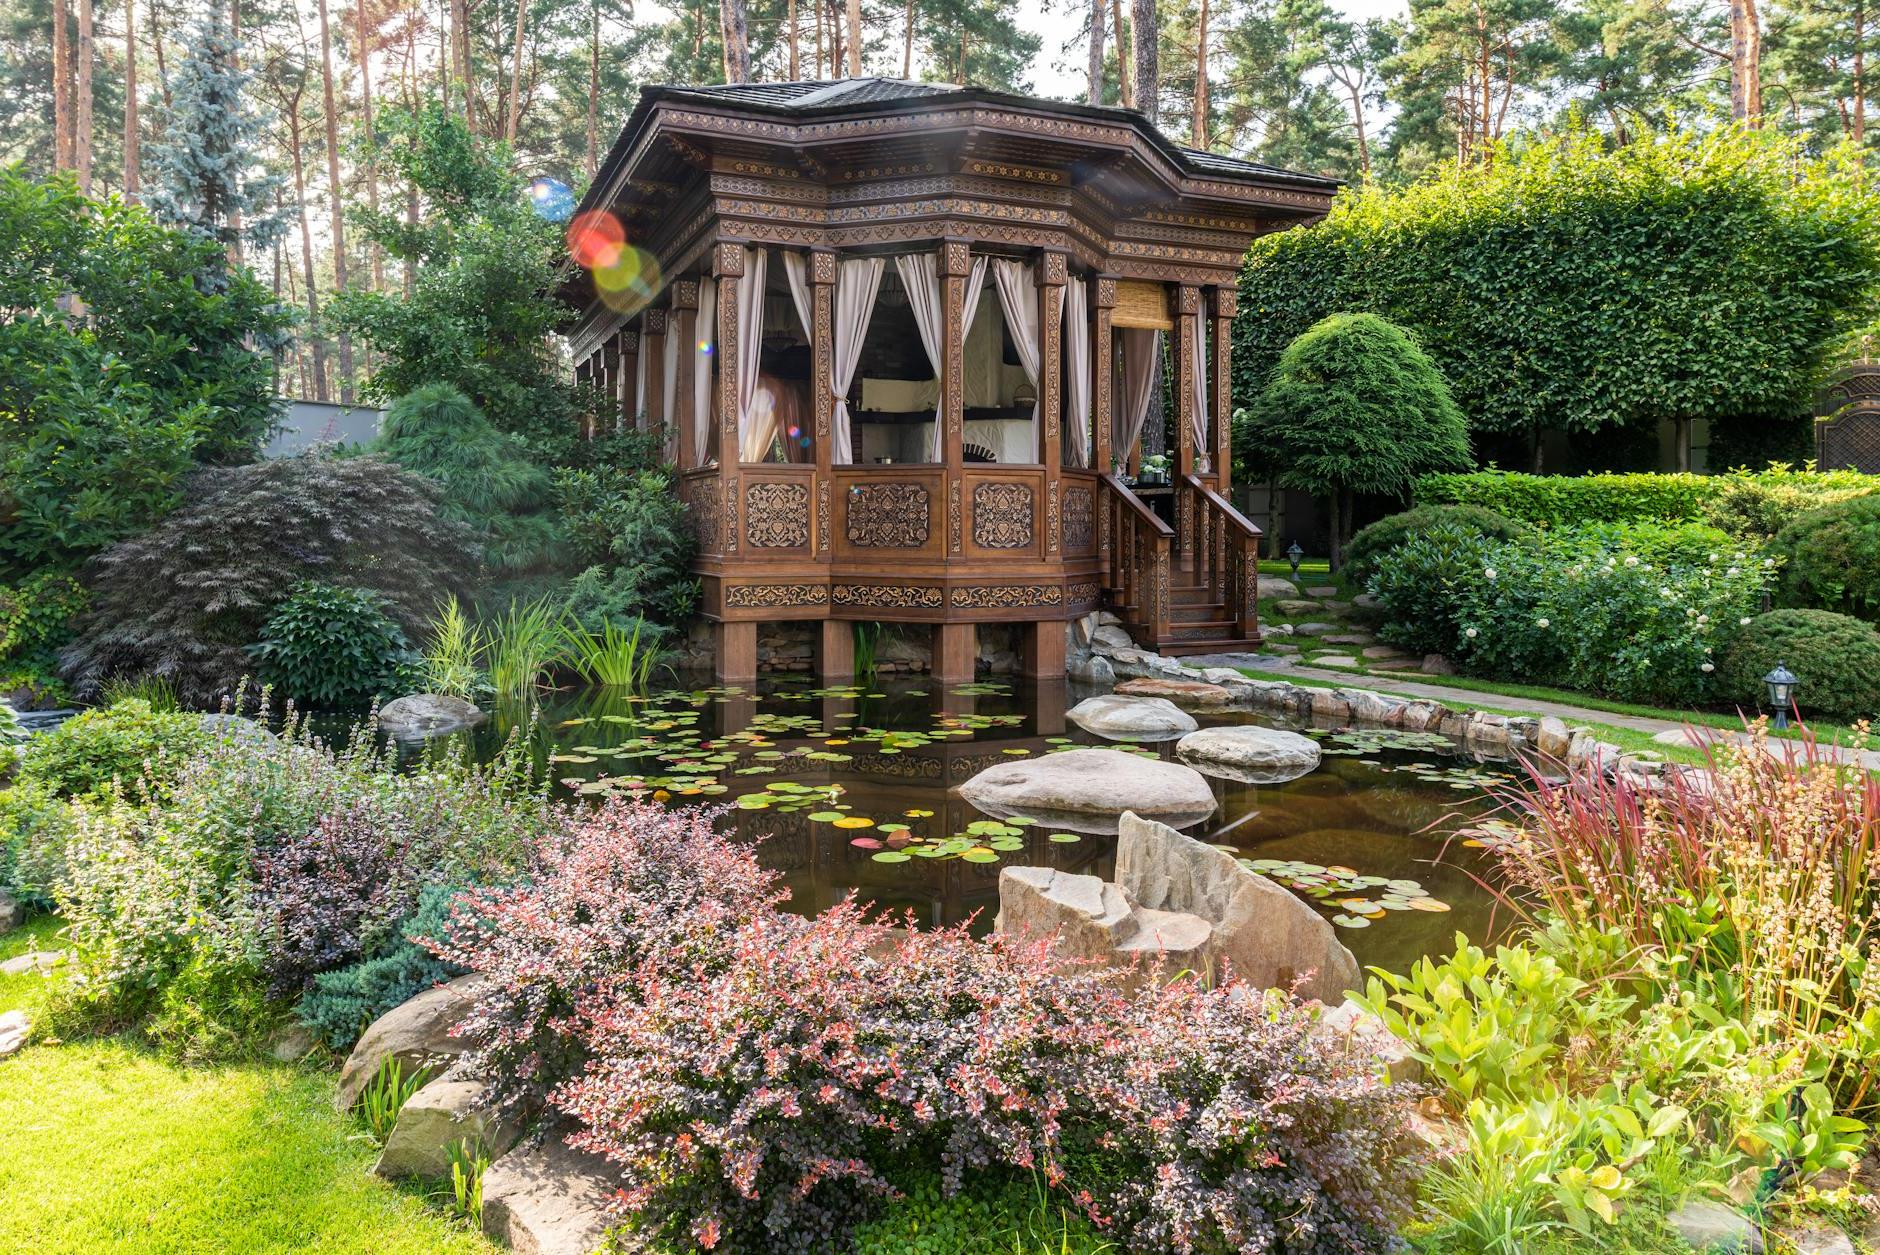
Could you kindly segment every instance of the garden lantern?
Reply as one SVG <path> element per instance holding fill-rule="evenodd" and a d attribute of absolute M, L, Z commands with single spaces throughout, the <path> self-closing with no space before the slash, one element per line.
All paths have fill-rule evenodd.
<path fill-rule="evenodd" d="M 1295 581 L 1298 577 L 1300 564 L 1304 556 L 1304 552 L 1300 545 L 1295 540 L 1286 551 L 1285 555 L 1290 564 L 1292 575 Z"/>
<path fill-rule="evenodd" d="M 1775 712 L 1774 727 L 1779 730 L 1789 728 L 1788 715 L 1799 680 L 1779 659 L 1777 666 L 1762 678 L 1767 690 L 1769 703 Z"/>

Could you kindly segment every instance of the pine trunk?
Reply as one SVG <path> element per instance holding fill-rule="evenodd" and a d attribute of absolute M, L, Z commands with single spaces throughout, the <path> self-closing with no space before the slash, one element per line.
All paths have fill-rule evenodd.
<path fill-rule="evenodd" d="M 93 0 L 79 0 L 76 60 L 76 95 L 73 132 L 74 162 L 79 190 L 86 195 L 91 194 L 93 157 L 93 107 L 92 72 L 95 49 L 93 22 Z"/>
<path fill-rule="evenodd" d="M 127 199 L 135 200 L 139 194 L 141 183 L 137 72 L 137 48 L 135 30 L 135 0 L 126 0 L 125 67 L 125 92 L 123 146 L 123 169 L 124 189 Z"/>
<path fill-rule="evenodd" d="M 379 207 L 379 189 L 375 147 L 374 101 L 369 57 L 373 49 L 367 18 L 367 0 L 355 0 L 357 53 L 361 79 L 362 123 L 367 152 L 366 165 L 366 187 L 368 212 L 376 218 Z M 369 245 L 371 287 L 374 292 L 384 290 L 384 257 L 382 248 L 375 242 Z"/>
<path fill-rule="evenodd" d="M 740 84 L 749 82 L 751 65 L 748 30 L 748 14 L 746 0 L 721 0 L 720 9 L 723 75 L 727 83 Z"/>
<path fill-rule="evenodd" d="M 1121 0 L 1111 0 L 1115 53 L 1119 69 L 1119 100 L 1126 107 L 1134 107 L 1136 98 L 1131 68 L 1130 47 L 1127 41 Z"/>
<path fill-rule="evenodd" d="M 1090 14 L 1090 35 L 1087 64 L 1087 102 L 1092 105 L 1103 104 L 1104 60 L 1104 46 L 1106 25 L 1108 16 L 1104 0 L 1092 0 Z"/>
<path fill-rule="evenodd" d="M 847 14 L 848 68 L 850 77 L 860 77 L 863 73 L 863 21 L 861 0 L 847 0 Z"/>
<path fill-rule="evenodd" d="M 300 232 L 303 275 L 309 313 L 307 341 L 311 356 L 314 400 L 324 402 L 328 399 L 325 372 L 325 358 L 319 323 L 319 303 L 314 278 L 313 254 L 309 221 L 306 211 L 306 189 L 301 125 L 297 97 L 289 118 L 296 196 L 296 214 Z"/>
<path fill-rule="evenodd" d="M 800 47 L 799 14 L 797 0 L 788 0 L 786 24 L 788 44 L 788 78 L 792 81 L 800 81 Z"/>
<path fill-rule="evenodd" d="M 53 60 L 54 130 L 54 166 L 56 170 L 70 170 L 73 164 L 73 124 L 70 82 L 71 52 L 69 45 L 69 13 L 67 0 L 53 0 Z"/>
<path fill-rule="evenodd" d="M 317 9 L 320 26 L 324 124 L 329 192 L 330 226 L 336 291 L 343 292 L 349 286 L 344 228 L 344 195 L 340 177 L 338 143 L 338 125 L 332 62 L 332 46 L 327 0 L 318 0 Z M 350 336 L 342 331 L 337 340 L 340 403 L 351 404 L 353 397 L 352 358 Z"/>
<path fill-rule="evenodd" d="M 475 90 L 467 12 L 467 0 L 450 0 L 453 47 L 453 55 L 456 62 L 457 76 L 463 96 L 465 127 L 472 134 L 476 134 L 474 111 Z"/>
<path fill-rule="evenodd" d="M 1754 0 L 1730 0 L 1731 61 L 1731 102 L 1733 118 L 1757 127 L 1761 119 L 1760 67 L 1761 34 L 1759 18 Z"/>
<path fill-rule="evenodd" d="M 589 73 L 589 86 L 586 123 L 586 172 L 590 183 L 597 172 L 599 131 L 598 116 L 600 27 L 599 3 L 594 3 L 591 14 Z"/>
<path fill-rule="evenodd" d="M 1153 122 L 1159 121 L 1159 27 L 1155 0 L 1132 0 L 1132 17 L 1134 95 L 1136 107 Z"/>
<path fill-rule="evenodd" d="M 1207 149 L 1209 141 L 1208 27 L 1209 9 L 1208 0 L 1200 0 L 1197 25 L 1197 40 L 1191 145 L 1198 149 Z"/>
<path fill-rule="evenodd" d="M 515 143 L 519 127 L 521 94 L 522 70 L 528 0 L 517 0 L 517 10 L 512 65 L 509 88 L 509 98 L 504 133 L 505 140 L 511 144 Z"/>
<path fill-rule="evenodd" d="M 912 79 L 912 53 L 915 12 L 915 0 L 907 0 L 904 13 L 904 40 L 902 78 Z"/>

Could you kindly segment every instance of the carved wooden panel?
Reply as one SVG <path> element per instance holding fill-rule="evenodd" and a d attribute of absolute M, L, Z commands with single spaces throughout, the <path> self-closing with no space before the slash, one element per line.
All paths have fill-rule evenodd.
<path fill-rule="evenodd" d="M 800 483 L 758 482 L 749 484 L 746 490 L 745 525 L 746 544 L 755 549 L 785 549 L 806 547 L 809 542 L 809 488 Z"/>
<path fill-rule="evenodd" d="M 937 587 L 910 585 L 861 584 L 837 583 L 832 590 L 832 603 L 838 606 L 884 609 L 938 609 L 944 604 L 941 592 Z"/>
<path fill-rule="evenodd" d="M 930 498 L 926 486 L 916 483 L 873 482 L 850 485 L 848 495 L 845 537 L 853 547 L 875 549 L 918 549 L 926 546 L 930 536 Z"/>
<path fill-rule="evenodd" d="M 772 609 L 827 606 L 829 599 L 829 589 L 826 585 L 803 583 L 729 585 L 724 588 L 724 603 L 727 608 L 753 608 Z"/>
<path fill-rule="evenodd" d="M 1028 484 L 1007 482 L 983 482 L 974 486 L 972 497 L 973 541 L 976 546 L 987 549 L 1014 549 L 1030 547 L 1033 543 L 1034 493 Z"/>
<path fill-rule="evenodd" d="M 1026 585 L 973 585 L 957 587 L 952 590 L 950 601 L 953 607 L 959 609 L 1019 609 L 1061 606 L 1064 599 L 1063 589 L 1057 585 L 1043 584 Z"/>
<path fill-rule="evenodd" d="M 1078 484 L 1071 484 L 1064 489 L 1062 511 L 1063 545 L 1067 553 L 1078 554 L 1093 551 L 1095 547 L 1095 493 L 1093 488 Z"/>

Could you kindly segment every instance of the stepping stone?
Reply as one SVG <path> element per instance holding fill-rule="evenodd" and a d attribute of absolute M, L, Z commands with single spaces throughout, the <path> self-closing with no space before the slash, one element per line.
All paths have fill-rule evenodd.
<path fill-rule="evenodd" d="M 1293 581 L 1284 578 L 1261 575 L 1257 577 L 1257 594 L 1261 598 L 1299 597 L 1299 589 Z"/>
<path fill-rule="evenodd" d="M 45 974 L 64 964 L 68 958 L 67 952 L 60 950 L 47 951 L 34 951 L 26 953 L 0 963 L 0 975 L 14 976 L 35 972 Z"/>
<path fill-rule="evenodd" d="M 1359 666 L 1358 659 L 1350 655 L 1338 654 L 1325 654 L 1311 659 L 1311 665 L 1318 666 L 1353 668 Z"/>
<path fill-rule="evenodd" d="M 1352 606 L 1364 609 L 1372 609 L 1380 607 L 1381 603 L 1376 597 L 1368 593 L 1359 593 L 1352 598 Z"/>
<path fill-rule="evenodd" d="M 1667 1222 L 1694 1250 L 1712 1255 L 1760 1255 L 1765 1245 L 1754 1225 L 1746 1216 L 1732 1208 L 1707 1200 L 1692 1200 L 1667 1217 Z"/>
<path fill-rule="evenodd" d="M 1288 617 L 1295 617 L 1318 613 L 1321 608 L 1319 603 L 1311 600 L 1295 599 L 1282 599 L 1276 603 L 1275 608 L 1279 613 Z"/>
<path fill-rule="evenodd" d="M 1353 603 L 1349 601 L 1333 599 L 1326 599 L 1322 604 L 1327 611 L 1342 614 L 1352 609 Z"/>
<path fill-rule="evenodd" d="M 1278 643 L 1268 642 L 1262 646 L 1263 652 L 1268 654 L 1293 655 L 1301 652 L 1301 647 L 1297 645 L 1283 642 Z"/>
<path fill-rule="evenodd" d="M 1419 660 L 1407 657 L 1399 657 L 1375 660 L 1368 663 L 1371 669 L 1380 671 L 1421 673 L 1421 664 Z"/>
<path fill-rule="evenodd" d="M 1367 659 L 1387 660 L 1403 659 L 1409 657 L 1404 652 L 1392 646 L 1386 645 L 1374 645 L 1366 647 L 1362 652 Z"/>
<path fill-rule="evenodd" d="M 1368 646 L 1377 640 L 1373 635 L 1366 633 L 1345 633 L 1341 634 L 1326 635 L 1322 638 L 1325 643 L 1341 645 Z"/>
<path fill-rule="evenodd" d="M 1324 636 L 1342 631 L 1342 625 L 1322 622 L 1309 622 L 1292 625 L 1294 634 L 1305 636 Z"/>
<path fill-rule="evenodd" d="M 0 1014 L 0 1058 L 16 1053 L 23 1047 L 30 1033 L 30 1024 L 24 1012 L 15 1010 Z"/>
<path fill-rule="evenodd" d="M 1309 596 L 1321 598 L 1337 596 L 1339 590 L 1336 586 L 1324 585 L 1311 587 L 1306 590 Z"/>

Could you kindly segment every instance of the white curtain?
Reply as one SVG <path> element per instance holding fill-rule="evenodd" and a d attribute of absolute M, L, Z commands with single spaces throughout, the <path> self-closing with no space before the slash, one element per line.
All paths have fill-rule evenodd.
<path fill-rule="evenodd" d="M 1207 393 L 1208 360 L 1205 316 L 1198 312 L 1194 315 L 1193 389 L 1194 397 L 1194 409 L 1190 419 L 1195 446 L 1197 473 L 1206 474 L 1210 471 L 1212 451 L 1208 442 L 1209 412 Z"/>
<path fill-rule="evenodd" d="M 994 260 L 994 274 L 1003 312 L 1024 370 L 1036 393 L 1038 389 L 1040 368 L 1040 324 L 1038 308 L 1038 287 L 1033 266 L 1023 261 L 1002 258 Z M 1035 400 L 1032 415 L 1033 437 L 1032 462 L 1040 461 L 1038 421 L 1038 406 Z"/>
<path fill-rule="evenodd" d="M 786 251 L 781 253 L 793 303 L 801 324 L 806 341 L 814 342 L 813 318 L 813 296 L 810 285 L 809 260 L 806 254 Z"/>
<path fill-rule="evenodd" d="M 1065 424 L 1070 440 L 1073 464 L 1078 467 L 1089 467 L 1092 441 L 1091 386 L 1091 352 L 1087 289 L 1084 281 L 1074 276 L 1066 286 L 1063 305 L 1067 377 L 1065 392 L 1066 405 Z"/>
<path fill-rule="evenodd" d="M 624 425 L 638 429 L 646 412 L 646 395 L 649 349 L 643 323 L 638 335 L 634 377 L 630 408 L 624 419 Z"/>
<path fill-rule="evenodd" d="M 767 282 L 767 250 L 747 246 L 745 253 L 744 274 L 738 285 L 737 318 L 738 351 L 733 366 L 737 373 L 739 461 L 762 462 L 767 455 L 777 426 L 774 398 L 767 393 L 759 401 L 758 388 L 762 350 L 764 310 Z"/>
<path fill-rule="evenodd" d="M 922 341 L 937 381 L 944 379 L 944 302 L 936 254 L 927 253 L 895 257 L 897 272 L 907 293 Z M 964 300 L 962 342 L 972 329 L 984 283 L 987 258 L 975 258 L 969 273 Z M 943 389 L 935 409 L 929 460 L 935 464 L 945 462 L 944 417 L 945 397 Z"/>
<path fill-rule="evenodd" d="M 839 465 L 853 463 L 854 457 L 847 396 L 857 365 L 885 267 L 885 261 L 879 257 L 845 259 L 838 268 L 835 298 L 834 338 L 831 387 L 835 397 L 832 430 L 832 463 Z"/>
<path fill-rule="evenodd" d="M 711 402 L 714 382 L 712 367 L 716 337 L 718 294 L 715 280 L 708 278 L 700 284 L 699 305 L 695 322 L 695 344 L 690 346 L 694 359 L 692 410 L 695 441 L 695 465 L 705 466 L 708 457 L 714 419 Z"/>
<path fill-rule="evenodd" d="M 1123 359 L 1123 400 L 1113 453 L 1117 465 L 1126 464 L 1140 437 L 1159 380 L 1155 368 L 1161 349 L 1162 331 L 1142 328 L 1123 328 L 1121 332 Z"/>
<path fill-rule="evenodd" d="M 665 333 L 662 337 L 662 398 L 664 437 L 670 459 L 677 463 L 679 453 L 679 407 L 676 391 L 680 344 L 679 327 L 679 312 L 673 308 L 668 314 Z M 693 465 L 699 465 L 701 460 L 695 460 Z"/>

